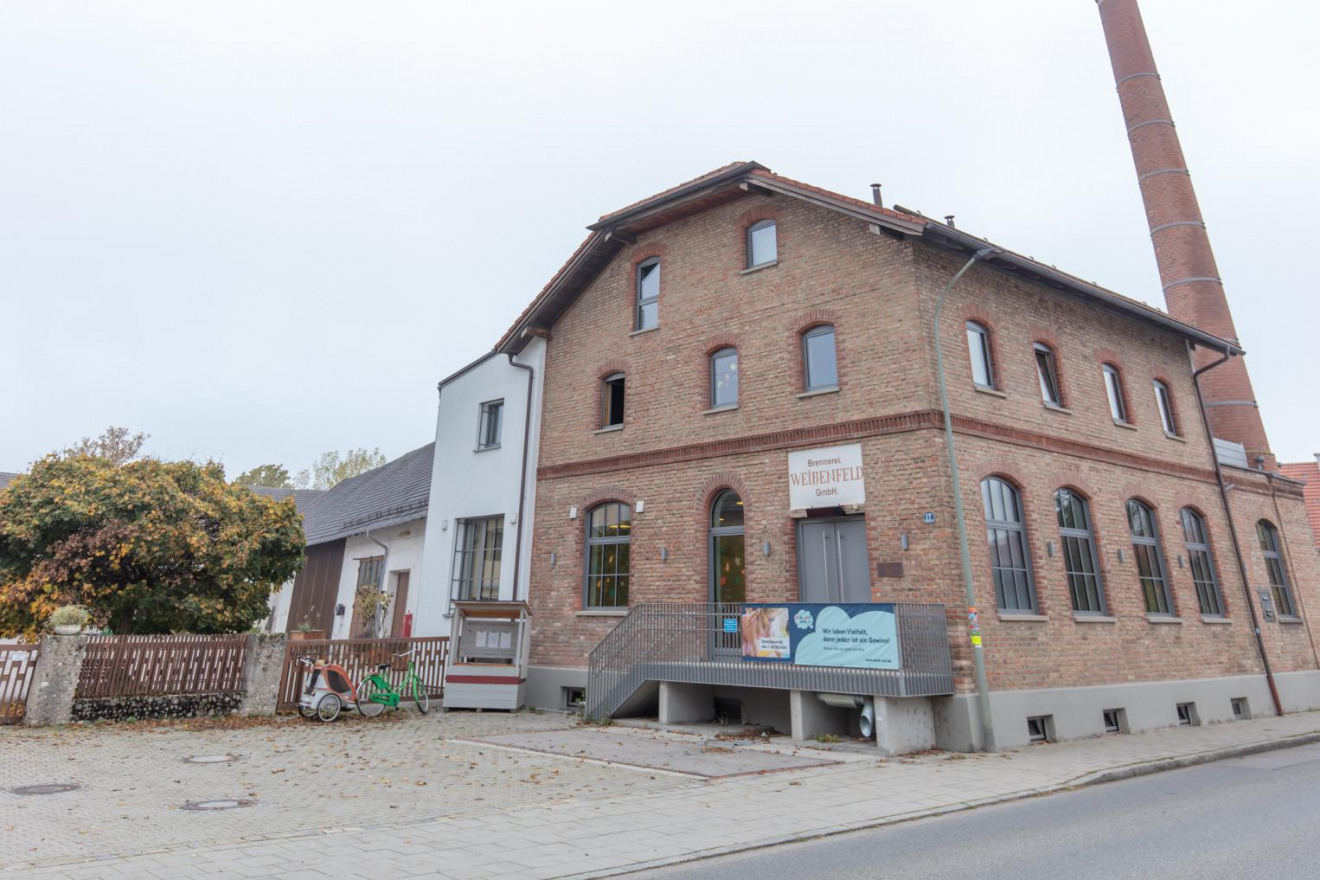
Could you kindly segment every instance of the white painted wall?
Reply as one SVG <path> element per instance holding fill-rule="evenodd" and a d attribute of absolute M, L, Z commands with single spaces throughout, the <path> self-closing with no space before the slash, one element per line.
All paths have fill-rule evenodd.
<path fill-rule="evenodd" d="M 270 600 L 271 616 L 267 619 L 265 627 L 267 632 L 278 633 L 288 632 L 288 620 L 293 590 L 294 579 L 290 578 L 275 592 L 271 595 Z"/>
<path fill-rule="evenodd" d="M 372 531 L 370 535 L 388 546 L 388 553 L 365 535 L 355 535 L 346 539 L 344 559 L 336 602 L 345 606 L 345 615 L 335 617 L 331 638 L 348 638 L 352 636 L 352 616 L 360 559 L 385 555 L 386 585 L 388 589 L 394 582 L 395 575 L 402 571 L 410 572 L 410 581 L 407 611 L 414 614 L 413 635 L 425 635 L 430 633 L 419 633 L 416 624 L 421 591 L 420 586 L 424 576 L 423 559 L 427 518 L 423 517 L 403 524 Z"/>
<path fill-rule="evenodd" d="M 501 600 L 526 599 L 529 580 L 529 561 L 540 431 L 545 343 L 536 338 L 514 360 L 535 370 L 531 389 L 530 432 L 528 428 L 528 371 L 510 365 L 507 355 L 494 355 L 444 384 L 440 392 L 434 465 L 428 515 L 425 555 L 429 562 L 424 578 L 418 580 L 420 603 L 414 622 L 414 635 L 449 635 L 451 618 L 448 614 L 457 519 L 504 515 L 500 595 Z M 496 399 L 505 400 L 500 448 L 476 452 L 481 404 Z M 528 438 L 528 462 L 525 488 L 522 482 L 524 437 Z M 514 581 L 515 560 L 522 545 L 517 585 Z M 524 488 L 523 517 L 519 523 L 520 496 Z"/>

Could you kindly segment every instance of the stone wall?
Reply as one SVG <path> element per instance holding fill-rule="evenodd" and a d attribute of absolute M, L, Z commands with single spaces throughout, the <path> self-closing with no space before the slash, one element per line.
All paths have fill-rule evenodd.
<path fill-rule="evenodd" d="M 218 694 L 146 697 L 126 697 L 79 699 L 73 701 L 70 720 L 74 722 L 121 721 L 156 719 L 177 719 L 238 713 L 244 700 L 244 694 L 236 693 Z"/>

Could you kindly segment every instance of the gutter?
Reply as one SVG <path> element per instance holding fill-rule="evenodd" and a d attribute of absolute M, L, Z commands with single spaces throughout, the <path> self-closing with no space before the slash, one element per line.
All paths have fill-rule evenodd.
<path fill-rule="evenodd" d="M 1194 371 L 1192 377 L 1206 438 L 1213 464 L 1222 504 L 1227 518 L 1231 540 L 1255 639 L 1277 716 L 1285 715 L 1263 638 L 1238 533 L 1234 522 L 1228 490 L 1214 445 L 1214 440 L 1200 384 L 1200 376 L 1228 361 L 1235 354 L 1232 346 L 1224 348 L 1224 354 L 1217 360 Z"/>
<path fill-rule="evenodd" d="M 527 490 L 527 477 L 529 458 L 530 434 L 535 372 L 534 368 L 529 365 L 517 363 L 514 359 L 514 354 L 510 352 L 507 355 L 510 366 L 527 372 L 527 389 L 520 485 L 519 489 L 520 493 L 517 524 L 518 534 L 516 538 L 513 577 L 513 601 L 518 601 L 521 554 L 523 543 L 521 536 L 523 527 Z"/>

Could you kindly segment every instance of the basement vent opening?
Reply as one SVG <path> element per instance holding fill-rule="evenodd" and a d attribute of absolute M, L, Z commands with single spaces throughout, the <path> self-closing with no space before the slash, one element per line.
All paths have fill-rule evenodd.
<path fill-rule="evenodd" d="M 1176 704 L 1178 723 L 1181 726 L 1198 726 L 1200 722 L 1196 709 L 1195 703 L 1189 702 Z"/>
<path fill-rule="evenodd" d="M 585 688 L 581 687 L 562 687 L 562 708 L 571 712 L 579 712 L 583 710 L 585 705 Z"/>
<path fill-rule="evenodd" d="M 714 703 L 715 721 L 720 724 L 743 724 L 742 704 L 741 700 L 728 698 L 715 698 Z"/>
<path fill-rule="evenodd" d="M 1108 734 L 1117 734 L 1126 732 L 1126 725 L 1125 710 L 1121 708 L 1116 709 L 1109 709 L 1103 710 L 1103 719 L 1105 732 Z"/>
<path fill-rule="evenodd" d="M 1238 720 L 1247 720 L 1252 717 L 1248 700 L 1245 696 L 1231 699 L 1231 706 L 1234 718 Z"/>
<path fill-rule="evenodd" d="M 1029 742 L 1034 743 L 1047 743 L 1052 741 L 1053 715 L 1033 716 L 1027 718 L 1027 726 Z"/>

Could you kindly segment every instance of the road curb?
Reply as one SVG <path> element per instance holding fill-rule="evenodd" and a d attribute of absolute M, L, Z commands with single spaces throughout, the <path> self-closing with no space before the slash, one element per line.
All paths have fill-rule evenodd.
<path fill-rule="evenodd" d="M 621 876 L 687 864 L 769 848 L 789 843 L 799 843 L 968 811 L 987 806 L 1010 803 L 1082 787 L 1086 787 L 1298 746 L 1320 743 L 1320 730 L 1308 733 L 1126 765 L 1072 778 L 1051 786 L 1014 792 L 973 801 L 954 803 L 916 812 L 880 818 L 824 830 L 818 830 L 780 836 L 750 843 L 730 845 L 670 858 L 651 860 L 602 870 L 560 876 L 555 880 L 580 880 Z"/>

